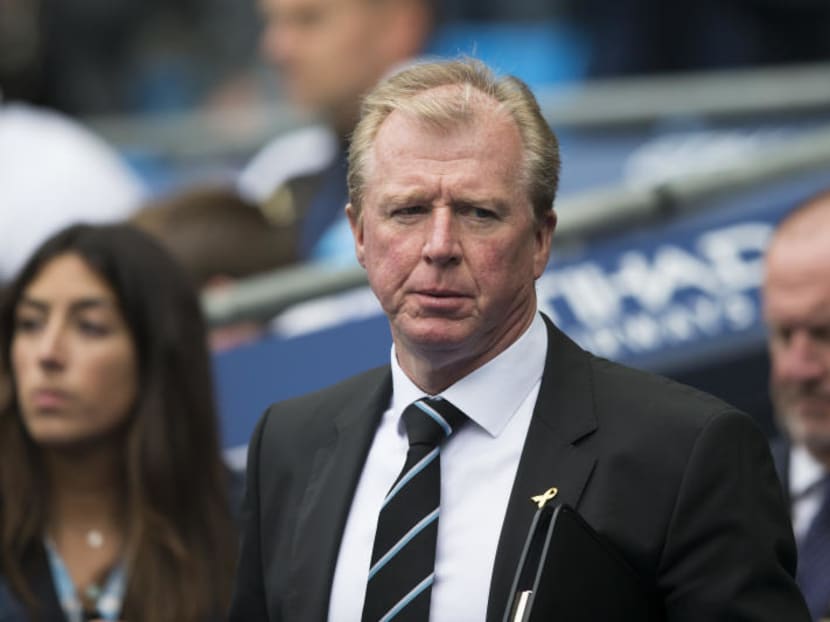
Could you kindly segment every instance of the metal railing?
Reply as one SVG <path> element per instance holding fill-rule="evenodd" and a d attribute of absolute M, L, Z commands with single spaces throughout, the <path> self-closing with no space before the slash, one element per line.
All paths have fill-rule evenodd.
<path fill-rule="evenodd" d="M 795 174 L 826 170 L 830 186 L 830 125 L 803 137 L 776 146 L 775 150 L 748 156 L 740 162 L 713 173 L 704 173 L 682 176 L 664 183 L 644 188 L 615 187 L 584 193 L 563 199 L 556 204 L 559 220 L 555 239 L 559 244 L 571 243 L 598 235 L 612 232 L 635 223 L 643 223 L 695 208 L 700 202 Z M 295 303 L 320 296 L 333 294 L 366 284 L 365 272 L 359 267 L 337 270 L 315 265 L 303 265 L 244 280 L 217 293 L 209 293 L 204 296 L 204 305 L 211 324 L 222 324 L 244 319 L 268 320 Z"/>
<path fill-rule="evenodd" d="M 690 116 L 712 118 L 745 118 L 756 115 L 792 114 L 821 110 L 830 112 L 830 63 L 822 63 L 735 71 L 724 71 L 639 78 L 597 80 L 551 87 L 536 93 L 545 116 L 555 128 L 616 125 L 653 122 L 660 119 Z M 284 103 L 275 103 L 220 112 L 200 112 L 158 115 L 143 119 L 127 118 L 96 118 L 87 120 L 89 124 L 111 142 L 124 148 L 145 149 L 172 158 L 214 157 L 231 154 L 249 154 L 275 135 L 312 121 Z"/>
<path fill-rule="evenodd" d="M 686 117 L 703 118 L 708 120 L 784 116 L 812 113 L 830 113 L 830 63 L 745 70 L 603 80 L 554 87 L 536 92 L 545 117 L 556 129 L 633 125 Z M 830 167 L 830 126 L 804 136 L 714 172 L 685 175 L 667 182 L 642 188 L 610 187 L 583 193 L 558 200 L 559 225 L 556 234 L 557 244 L 568 243 L 688 209 L 707 199 L 780 177 Z M 271 137 L 312 121 L 286 105 L 276 104 L 221 113 L 192 113 L 140 119 L 89 119 L 90 125 L 122 149 L 145 149 L 173 161 L 250 154 Z M 301 301 L 350 289 L 367 283 L 362 268 L 337 270 L 315 265 L 303 265 L 251 278 L 204 296 L 204 305 L 211 324 L 221 324 L 243 319 L 267 319 Z"/>

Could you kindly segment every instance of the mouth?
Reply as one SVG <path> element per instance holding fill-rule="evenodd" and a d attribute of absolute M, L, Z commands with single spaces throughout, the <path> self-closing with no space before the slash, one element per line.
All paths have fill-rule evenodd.
<path fill-rule="evenodd" d="M 467 296 L 461 292 L 453 290 L 443 289 L 423 289 L 415 292 L 417 295 L 436 298 L 463 298 Z"/>
<path fill-rule="evenodd" d="M 38 411 L 45 412 L 53 412 L 63 409 L 70 400 L 70 395 L 65 391 L 54 389 L 37 389 L 32 394 L 32 404 Z"/>
<path fill-rule="evenodd" d="M 441 289 L 423 289 L 412 292 L 421 313 L 427 316 L 439 316 L 443 317 L 454 316 L 460 312 L 471 297 L 457 290 Z"/>

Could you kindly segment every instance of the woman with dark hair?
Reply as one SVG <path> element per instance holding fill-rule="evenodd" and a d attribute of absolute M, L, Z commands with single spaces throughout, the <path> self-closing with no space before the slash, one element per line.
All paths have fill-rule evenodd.
<path fill-rule="evenodd" d="M 15 600 L 28 619 L 77 621 L 95 619 L 164 622 L 199 622 L 222 619 L 228 602 L 237 542 L 228 497 L 228 473 L 221 460 L 204 323 L 195 291 L 171 257 L 152 238 L 126 225 L 95 226 L 75 225 L 51 237 L 34 254 L 8 288 L 0 310 L 0 355 L 11 380 L 11 397 L 0 413 L 0 619 L 5 621 L 3 603 Z"/>

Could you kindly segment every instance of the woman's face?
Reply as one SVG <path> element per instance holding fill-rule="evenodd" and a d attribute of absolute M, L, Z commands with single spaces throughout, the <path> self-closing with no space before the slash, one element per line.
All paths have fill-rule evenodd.
<path fill-rule="evenodd" d="M 134 344 L 113 292 L 106 282 L 77 255 L 70 253 L 58 256 L 47 263 L 25 289 L 16 307 L 11 349 L 14 382 L 24 424 L 34 441 L 43 446 L 64 447 L 95 442 L 118 430 L 127 418 L 136 399 L 138 384 L 137 358 Z"/>

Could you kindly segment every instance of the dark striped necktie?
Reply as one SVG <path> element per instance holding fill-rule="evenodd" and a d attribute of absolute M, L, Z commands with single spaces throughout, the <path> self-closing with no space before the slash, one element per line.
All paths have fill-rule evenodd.
<path fill-rule="evenodd" d="M 828 615 L 830 611 L 830 476 L 826 476 L 822 485 L 824 497 L 820 509 L 810 525 L 806 534 L 799 544 L 799 555 L 796 579 L 803 592 L 812 616 L 816 620 Z"/>
<path fill-rule="evenodd" d="M 429 618 L 431 588 L 434 581 L 435 550 L 436 546 L 440 499 L 440 446 L 468 417 L 449 402 L 439 397 L 421 399 L 408 406 L 402 415 L 409 439 L 409 448 L 403 469 L 385 498 L 378 520 L 362 617 L 363 622 L 385 622 L 393 619 L 397 622 L 426 622 Z"/>

